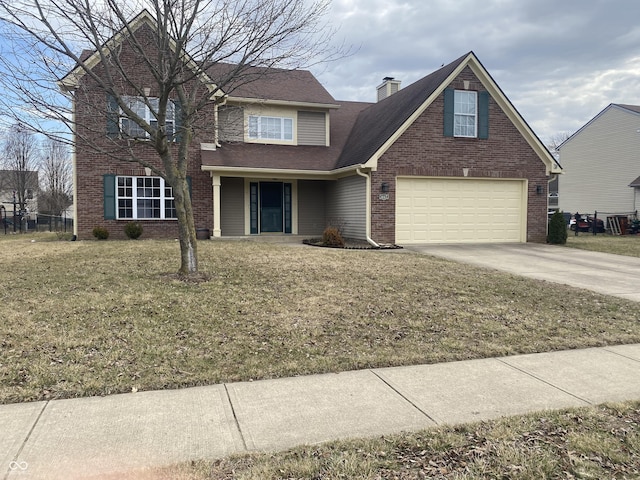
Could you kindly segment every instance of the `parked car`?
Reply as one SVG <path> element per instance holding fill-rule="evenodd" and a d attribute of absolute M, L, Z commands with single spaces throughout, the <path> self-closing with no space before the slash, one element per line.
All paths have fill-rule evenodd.
<path fill-rule="evenodd" d="M 581 215 L 576 228 L 576 221 L 575 216 L 572 216 L 570 223 L 570 229 L 574 232 L 577 227 L 578 232 L 592 232 L 593 224 L 594 220 L 592 216 L 586 215 L 587 216 Z M 605 231 L 604 221 L 601 219 L 597 219 L 596 224 L 596 233 L 604 233 Z"/>

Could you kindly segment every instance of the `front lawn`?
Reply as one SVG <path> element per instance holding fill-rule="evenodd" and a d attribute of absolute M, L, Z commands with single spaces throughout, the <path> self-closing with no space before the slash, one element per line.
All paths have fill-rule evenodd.
<path fill-rule="evenodd" d="M 43 241 L 54 237 L 42 235 L 1 236 L 3 286 L 0 290 L 3 318 L 0 328 L 0 403 L 107 394 L 389 366 L 417 364 L 584 347 L 640 342 L 640 316 L 636 303 L 399 250 L 383 251 L 341 250 L 247 242 L 199 242 L 201 270 L 211 277 L 204 283 L 183 283 L 166 274 L 177 271 L 179 247 L 175 241 L 95 241 L 77 242 Z"/>
<path fill-rule="evenodd" d="M 640 257 L 640 235 L 632 235 L 614 236 L 606 234 L 599 234 L 594 236 L 592 233 L 580 232 L 577 237 L 571 230 L 568 234 L 566 246 L 574 248 L 635 257 Z"/>

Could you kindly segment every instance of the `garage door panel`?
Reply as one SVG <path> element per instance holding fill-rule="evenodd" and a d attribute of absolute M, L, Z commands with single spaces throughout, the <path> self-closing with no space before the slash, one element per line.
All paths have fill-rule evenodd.
<path fill-rule="evenodd" d="M 396 243 L 422 243 L 505 242 L 519 242 L 524 241 L 526 202 L 524 184 L 521 180 L 470 179 L 402 178 L 398 178 L 396 200 Z"/>

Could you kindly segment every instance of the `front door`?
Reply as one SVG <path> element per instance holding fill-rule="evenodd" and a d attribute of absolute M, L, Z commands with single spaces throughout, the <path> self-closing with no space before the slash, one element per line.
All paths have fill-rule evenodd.
<path fill-rule="evenodd" d="M 283 232 L 283 184 L 279 182 L 260 182 L 260 231 L 264 233 Z"/>
<path fill-rule="evenodd" d="M 251 230 L 251 234 L 266 233 L 292 233 L 291 222 L 292 199 L 291 194 L 292 190 L 291 183 L 275 182 L 256 182 L 250 184 L 250 196 Z"/>

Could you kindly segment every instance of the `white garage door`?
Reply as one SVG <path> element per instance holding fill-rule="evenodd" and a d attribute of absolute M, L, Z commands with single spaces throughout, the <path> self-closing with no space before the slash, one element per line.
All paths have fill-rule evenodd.
<path fill-rule="evenodd" d="M 521 180 L 407 178 L 397 178 L 396 207 L 396 243 L 401 244 L 421 243 L 510 242 L 526 242 L 526 195 L 525 182 Z"/>

